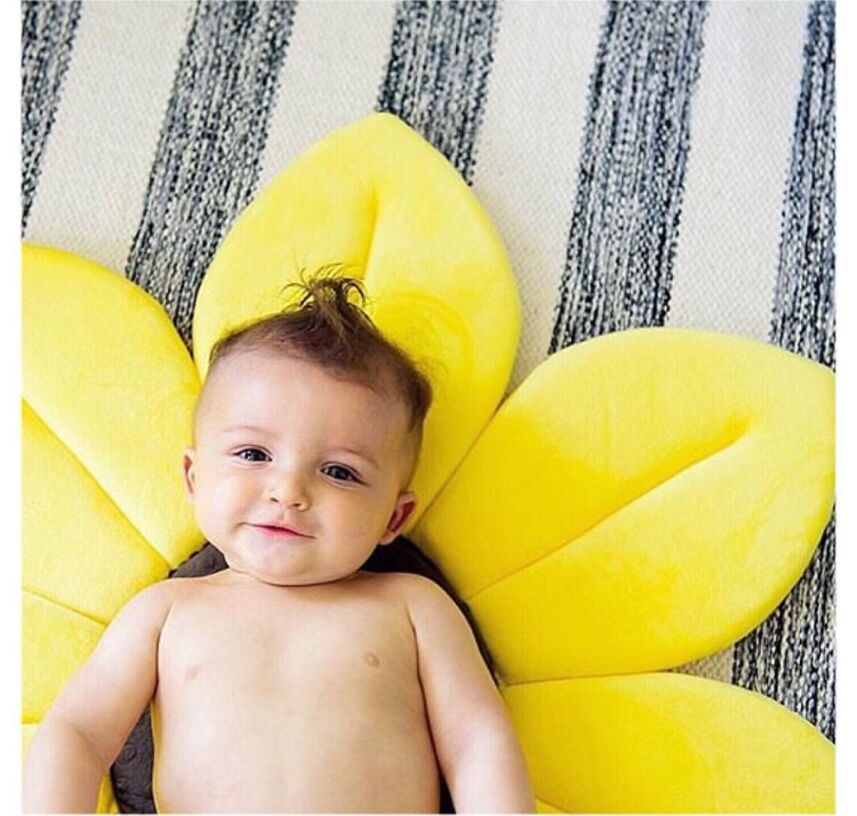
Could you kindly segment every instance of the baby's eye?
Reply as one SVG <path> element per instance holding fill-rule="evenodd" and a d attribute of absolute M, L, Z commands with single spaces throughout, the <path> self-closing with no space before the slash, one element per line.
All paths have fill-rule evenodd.
<path fill-rule="evenodd" d="M 239 458 L 245 461 L 252 462 L 266 461 L 269 458 L 266 452 L 258 448 L 246 448 L 237 451 L 235 455 Z"/>
<path fill-rule="evenodd" d="M 322 472 L 327 472 L 333 479 L 344 481 L 358 481 L 355 476 L 350 470 L 338 465 L 329 465 L 324 467 Z"/>

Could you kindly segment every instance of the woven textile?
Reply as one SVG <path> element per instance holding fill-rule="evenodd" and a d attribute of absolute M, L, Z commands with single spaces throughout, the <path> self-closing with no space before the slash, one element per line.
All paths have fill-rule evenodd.
<path fill-rule="evenodd" d="M 122 271 L 161 301 L 187 343 L 196 291 L 216 248 L 239 212 L 277 172 L 322 135 L 373 110 L 393 111 L 447 155 L 481 199 L 508 245 L 524 308 L 521 341 L 509 391 L 551 352 L 604 333 L 640 326 L 680 326 L 731 332 L 775 344 L 834 367 L 834 4 L 829 2 L 636 3 L 572 2 L 281 2 L 24 2 L 22 13 L 22 234 L 26 241 L 54 245 Z M 779 700 L 834 738 L 834 528 L 832 520 L 805 575 L 768 620 L 732 648 L 679 670 L 737 683 Z"/>

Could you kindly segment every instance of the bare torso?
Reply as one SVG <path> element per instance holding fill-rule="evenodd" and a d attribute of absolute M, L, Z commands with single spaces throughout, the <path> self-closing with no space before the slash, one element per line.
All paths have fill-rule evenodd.
<path fill-rule="evenodd" d="M 159 812 L 437 812 L 439 801 L 438 771 L 418 675 L 416 643 L 408 612 L 394 575 L 360 573 L 346 581 L 307 587 L 275 587 L 252 581 L 227 583 L 230 572 L 180 582 L 159 640 L 158 683 L 152 711 L 155 742 L 154 791 Z"/>

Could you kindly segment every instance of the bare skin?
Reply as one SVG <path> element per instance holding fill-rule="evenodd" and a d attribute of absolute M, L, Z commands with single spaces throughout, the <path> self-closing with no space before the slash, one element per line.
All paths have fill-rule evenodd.
<path fill-rule="evenodd" d="M 376 576 L 359 570 L 376 546 L 392 544 L 413 512 L 418 498 L 405 488 L 415 455 L 404 405 L 367 387 L 345 381 L 306 361 L 258 352 L 238 352 L 209 376 L 196 416 L 195 447 L 185 450 L 182 462 L 186 486 L 201 532 L 223 553 L 229 568 L 211 577 L 162 581 L 141 591 L 114 618 L 91 657 L 63 689 L 33 738 L 23 775 L 25 812 L 92 812 L 100 783 L 146 706 L 152 703 L 155 744 L 154 792 L 160 812 L 437 812 L 439 769 L 447 781 L 457 812 L 533 812 L 534 804 L 523 757 L 501 699 L 463 615 L 442 589 L 423 577 L 398 573 Z"/>
<path fill-rule="evenodd" d="M 153 725 L 158 745 L 153 785 L 159 812 L 438 812 L 438 767 L 419 681 L 416 644 L 406 602 L 406 588 L 396 575 L 358 574 L 348 581 L 308 587 L 259 587 L 237 580 L 228 570 L 211 577 L 181 581 L 160 636 L 158 684 L 153 707 Z"/>

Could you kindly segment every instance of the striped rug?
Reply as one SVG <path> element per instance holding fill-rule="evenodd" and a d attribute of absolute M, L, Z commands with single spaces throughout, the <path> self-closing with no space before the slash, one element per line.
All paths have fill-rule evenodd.
<path fill-rule="evenodd" d="M 832 367 L 835 363 L 834 270 L 834 4 L 830 2 L 359 2 L 78 2 L 25 2 L 22 7 L 22 236 L 78 253 L 123 272 L 159 299 L 188 343 L 194 299 L 204 271 L 237 214 L 272 177 L 315 139 L 373 110 L 392 111 L 413 126 L 449 158 L 482 200 L 508 245 L 524 306 L 522 336 L 510 391 L 551 352 L 604 333 L 640 326 L 682 326 L 730 332 L 770 342 Z M 679 670 L 737 683 L 777 699 L 834 738 L 834 526 L 831 521 L 803 578 L 766 622 L 732 648 Z"/>

